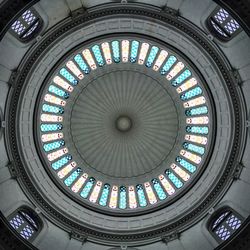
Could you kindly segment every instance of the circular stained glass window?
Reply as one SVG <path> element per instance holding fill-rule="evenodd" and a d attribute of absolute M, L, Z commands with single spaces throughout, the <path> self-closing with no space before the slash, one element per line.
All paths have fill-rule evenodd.
<path fill-rule="evenodd" d="M 50 172 L 63 189 L 75 199 L 88 206 L 108 212 L 124 214 L 134 212 L 139 212 L 169 204 L 191 186 L 200 172 L 204 169 L 207 161 L 213 131 L 212 112 L 209 94 L 204 81 L 186 58 L 169 46 L 155 41 L 130 35 L 132 36 L 105 38 L 82 45 L 63 58 L 48 78 L 42 90 L 37 108 L 37 137 L 41 155 Z"/>

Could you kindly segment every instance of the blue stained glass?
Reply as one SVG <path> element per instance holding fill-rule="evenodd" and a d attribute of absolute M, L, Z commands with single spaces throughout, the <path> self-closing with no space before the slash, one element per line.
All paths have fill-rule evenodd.
<path fill-rule="evenodd" d="M 57 170 L 69 162 L 72 158 L 72 156 L 70 155 L 68 155 L 64 157 L 53 163 L 51 164 L 53 165 L 51 165 L 54 170 Z"/>
<path fill-rule="evenodd" d="M 160 72 L 162 75 L 166 74 L 177 60 L 175 56 L 170 56 L 163 67 L 162 68 Z"/>
<path fill-rule="evenodd" d="M 205 153 L 205 149 L 203 147 L 197 146 L 193 144 L 185 142 L 183 145 L 184 148 L 197 153 L 203 155 Z"/>
<path fill-rule="evenodd" d="M 185 160 L 178 156 L 176 159 L 176 162 L 180 163 L 179 164 L 190 172 L 193 173 L 196 171 L 196 166 L 193 165 Z"/>
<path fill-rule="evenodd" d="M 90 69 L 83 59 L 80 54 L 77 54 L 74 58 L 74 59 L 79 66 L 85 74 L 86 74 L 90 73 Z"/>
<path fill-rule="evenodd" d="M 147 67 L 151 67 L 159 50 L 159 48 L 155 46 L 152 47 L 147 60 L 146 65 Z"/>
<path fill-rule="evenodd" d="M 57 115 L 58 113 L 62 114 L 64 113 L 64 109 L 61 107 L 54 106 L 46 104 L 43 104 L 42 109 L 44 112 L 56 113 Z"/>
<path fill-rule="evenodd" d="M 147 202 L 144 191 L 143 187 L 140 183 L 140 185 L 137 185 L 136 188 L 139 202 L 139 204 L 142 208 L 143 207 L 147 206 Z"/>
<path fill-rule="evenodd" d="M 187 132 L 193 133 L 204 134 L 208 134 L 208 127 L 191 126 L 187 126 L 186 129 Z"/>
<path fill-rule="evenodd" d="M 99 204 L 102 206 L 106 206 L 107 204 L 108 199 L 110 190 L 110 186 L 109 184 L 105 184 L 103 189 L 102 192 L 102 193 L 100 197 Z"/>
<path fill-rule="evenodd" d="M 116 61 L 116 63 L 120 62 L 120 53 L 119 42 L 117 41 L 112 41 L 111 45 L 113 54 L 113 59 L 115 63 Z"/>
<path fill-rule="evenodd" d="M 53 143 L 44 144 L 43 147 L 46 152 L 56 149 L 57 149 L 64 145 L 65 144 L 64 140 L 59 140 L 61 141 L 51 142 Z"/>
<path fill-rule="evenodd" d="M 96 60 L 99 66 L 103 66 L 105 64 L 101 53 L 99 45 L 95 45 L 91 48 L 92 50 L 92 51 L 94 54 Z"/>
<path fill-rule="evenodd" d="M 185 112 L 187 116 L 199 115 L 203 114 L 207 114 L 208 112 L 208 108 L 205 106 L 201 106 L 203 107 L 194 108 L 186 110 Z"/>
<path fill-rule="evenodd" d="M 69 97 L 69 93 L 66 92 L 53 85 L 50 85 L 48 90 L 50 90 L 48 91 L 58 96 L 62 97 L 66 99 Z"/>
<path fill-rule="evenodd" d="M 168 177 L 177 188 L 181 188 L 183 185 L 183 184 L 177 176 L 176 178 L 176 175 L 172 173 L 168 168 L 166 171 L 166 173 Z"/>
<path fill-rule="evenodd" d="M 160 200 L 162 200 L 166 199 L 167 196 L 165 192 L 162 188 L 158 180 L 157 179 L 153 179 L 152 182 L 155 190 Z"/>
<path fill-rule="evenodd" d="M 202 89 L 200 87 L 196 87 L 193 89 L 188 91 L 180 96 L 181 100 L 187 100 L 201 94 L 202 93 Z"/>
<path fill-rule="evenodd" d="M 139 42 L 137 41 L 132 41 L 131 46 L 130 58 L 130 62 L 134 63 L 135 62 L 136 62 L 138 54 L 139 46 Z"/>
<path fill-rule="evenodd" d="M 187 78 L 191 76 L 191 74 L 192 74 L 190 70 L 187 69 L 181 73 L 173 82 L 172 80 L 172 85 L 175 86 L 179 85 L 181 83 L 187 79 Z"/>
<path fill-rule="evenodd" d="M 71 85 L 77 85 L 78 83 L 78 82 L 75 78 L 66 68 L 62 68 L 60 71 L 60 74 L 64 77 L 71 83 L 73 84 Z"/>
<path fill-rule="evenodd" d="M 126 187 L 122 186 L 121 188 L 120 186 L 120 191 L 119 204 L 119 208 L 121 209 L 125 209 L 126 207 L 127 202 L 126 195 Z"/>
<path fill-rule="evenodd" d="M 88 182 L 87 182 L 85 186 L 80 194 L 83 198 L 87 198 L 95 182 L 95 179 L 91 177 Z"/>
<path fill-rule="evenodd" d="M 79 167 L 78 169 L 74 171 L 71 175 L 64 180 L 64 183 L 67 185 L 65 186 L 70 186 L 76 179 L 80 174 L 82 171 Z"/>
<path fill-rule="evenodd" d="M 62 124 L 41 124 L 41 125 L 40 127 L 42 132 L 54 131 L 61 130 L 62 130 L 63 127 Z"/>

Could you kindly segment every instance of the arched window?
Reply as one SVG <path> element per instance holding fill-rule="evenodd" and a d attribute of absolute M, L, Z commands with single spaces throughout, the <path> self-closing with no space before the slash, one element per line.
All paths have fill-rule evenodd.
<path fill-rule="evenodd" d="M 216 212 L 209 224 L 209 229 L 212 234 L 216 239 L 219 242 L 227 240 L 241 225 L 243 220 L 243 218 L 233 210 L 231 208 L 227 207 L 226 208 L 220 209 L 219 212 Z"/>
<path fill-rule="evenodd" d="M 38 34 L 41 29 L 42 25 L 42 20 L 38 13 L 36 12 L 34 8 L 31 7 L 31 8 L 27 10 L 11 25 L 10 32 L 13 35 L 18 39 L 23 42 L 26 42 L 34 38 Z"/>
<path fill-rule="evenodd" d="M 241 31 L 241 28 L 237 21 L 233 19 L 231 15 L 224 9 L 220 7 L 217 7 L 208 18 L 207 23 L 209 29 L 215 36 L 221 40 L 226 41 L 227 41 L 231 39 Z"/>
<path fill-rule="evenodd" d="M 25 239 L 31 241 L 37 236 L 40 231 L 42 227 L 42 221 L 34 211 L 27 207 L 22 207 L 17 210 L 11 215 L 9 216 L 8 220 L 11 226 Z"/>

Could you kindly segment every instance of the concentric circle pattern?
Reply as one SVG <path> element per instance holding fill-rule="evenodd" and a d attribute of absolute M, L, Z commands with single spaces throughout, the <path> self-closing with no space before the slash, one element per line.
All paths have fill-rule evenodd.
<path fill-rule="evenodd" d="M 40 141 L 41 151 L 46 163 L 61 184 L 77 198 L 86 204 L 115 212 L 124 211 L 131 211 L 149 208 L 169 201 L 188 186 L 203 166 L 208 153 L 212 128 L 211 117 L 211 106 L 206 89 L 193 68 L 187 65 L 186 61 L 179 55 L 162 45 L 154 42 L 135 37 L 125 40 L 118 37 L 114 39 L 91 43 L 73 52 L 55 71 L 43 90 L 39 110 L 38 137 Z"/>

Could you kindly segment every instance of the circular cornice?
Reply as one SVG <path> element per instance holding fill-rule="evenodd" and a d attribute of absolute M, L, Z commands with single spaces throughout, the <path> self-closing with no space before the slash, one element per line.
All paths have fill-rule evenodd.
<path fill-rule="evenodd" d="M 174 17 L 158 10 L 151 10 L 142 7 L 127 5 L 120 9 L 120 5 L 110 5 L 105 8 L 90 11 L 71 20 L 67 20 L 57 28 L 54 29 L 41 39 L 23 61 L 19 69 L 19 73 L 16 78 L 10 93 L 8 105 L 6 137 L 9 145 L 8 151 L 18 174 L 18 181 L 32 201 L 43 211 L 43 213 L 59 225 L 69 231 L 75 231 L 86 236 L 91 240 L 109 243 L 126 241 L 131 242 L 152 242 L 174 231 L 180 231 L 189 226 L 196 221 L 213 206 L 223 194 L 232 181 L 232 175 L 240 160 L 243 142 L 245 137 L 244 122 L 244 108 L 241 103 L 241 95 L 239 90 L 230 71 L 230 67 L 225 61 L 220 53 L 212 43 L 205 38 L 207 37 L 190 24 L 180 18 Z M 19 99 L 22 94 L 22 88 L 31 74 L 32 68 L 38 61 L 38 58 L 42 57 L 44 51 L 52 46 L 60 36 L 66 35 L 68 31 L 72 31 L 82 24 L 86 25 L 95 21 L 104 20 L 115 16 L 122 18 L 135 18 L 143 20 L 153 20 L 179 31 L 199 45 L 199 49 L 208 56 L 213 63 L 226 90 L 225 93 L 229 101 L 232 131 L 228 131 L 231 135 L 231 151 L 225 159 L 227 163 L 223 169 L 217 173 L 219 177 L 214 188 L 207 192 L 186 214 L 177 216 L 176 219 L 160 225 L 156 228 L 152 227 L 140 233 L 127 231 L 122 229 L 118 235 L 115 230 L 110 230 L 105 232 L 87 225 L 83 226 L 80 222 L 65 215 L 61 212 L 53 207 L 34 185 L 31 174 L 27 172 L 27 167 L 23 161 L 24 156 L 21 149 L 16 127 L 19 108 Z"/>

